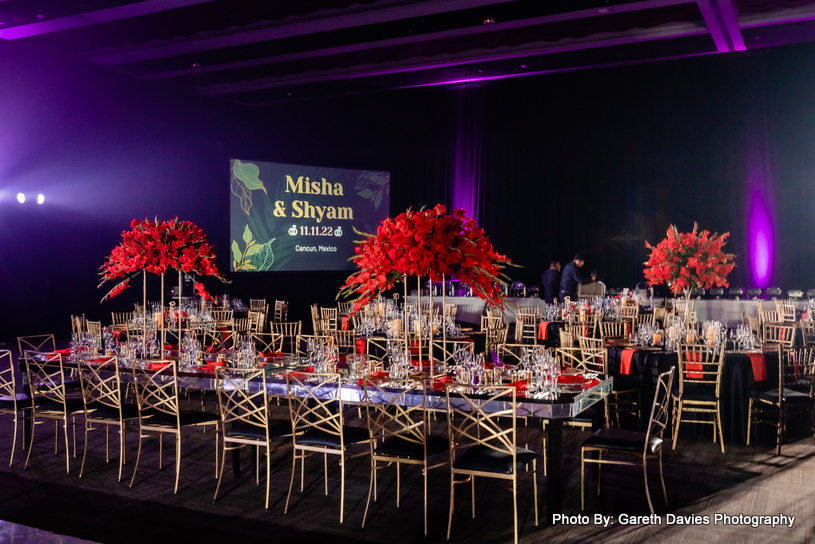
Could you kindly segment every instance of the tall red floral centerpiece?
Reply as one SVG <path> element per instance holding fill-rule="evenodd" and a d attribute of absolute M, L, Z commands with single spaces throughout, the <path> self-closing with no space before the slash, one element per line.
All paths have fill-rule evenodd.
<path fill-rule="evenodd" d="M 102 276 L 99 287 L 108 282 L 123 278 L 104 296 L 102 300 L 116 296 L 128 287 L 130 280 L 140 272 L 159 274 L 163 274 L 169 269 L 174 269 L 181 273 L 194 274 L 198 276 L 212 276 L 223 282 L 229 283 L 218 271 L 213 250 L 203 230 L 190 221 L 179 221 L 177 217 L 170 221 L 147 220 L 141 221 L 131 220 L 131 230 L 122 232 L 123 241 L 114 248 L 101 267 L 100 275 Z M 199 295 L 205 298 L 210 298 L 202 282 L 195 282 L 195 288 Z"/>
<path fill-rule="evenodd" d="M 482 229 L 459 208 L 448 214 L 445 207 L 440 204 L 431 209 L 417 212 L 409 209 L 395 218 L 387 218 L 378 226 L 376 234 L 359 233 L 366 237 L 355 249 L 356 255 L 351 258 L 360 269 L 347 279 L 338 296 L 344 296 L 354 300 L 354 313 L 408 275 L 427 276 L 436 283 L 454 274 L 463 283 L 470 286 L 478 296 L 493 305 L 502 305 L 503 293 L 496 283 L 503 283 L 501 269 L 512 263 L 507 257 L 497 253 Z"/>
<path fill-rule="evenodd" d="M 667 232 L 667 237 L 656 246 L 651 246 L 646 240 L 646 247 L 651 250 L 650 258 L 645 264 L 644 274 L 648 284 L 652 286 L 667 283 L 675 297 L 682 293 L 688 302 L 693 288 L 729 287 L 726 277 L 735 266 L 734 261 L 735 255 L 722 251 L 729 233 L 711 235 L 709 231 L 698 232 L 698 225 L 694 223 L 693 232 L 680 233 L 675 225 L 671 225 Z"/>

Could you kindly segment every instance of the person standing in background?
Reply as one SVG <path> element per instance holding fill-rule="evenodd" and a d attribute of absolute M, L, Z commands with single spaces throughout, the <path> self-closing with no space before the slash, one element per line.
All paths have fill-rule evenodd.
<path fill-rule="evenodd" d="M 550 268 L 544 272 L 541 277 L 541 287 L 543 291 L 543 300 L 547 303 L 553 303 L 558 295 L 561 278 L 561 265 L 559 261 L 553 261 L 550 262 Z"/>
<path fill-rule="evenodd" d="M 577 254 L 572 261 L 565 266 L 563 270 L 562 278 L 560 283 L 559 300 L 562 301 L 568 296 L 572 300 L 577 300 L 577 286 L 584 283 L 579 269 L 586 263 L 581 255 Z"/>

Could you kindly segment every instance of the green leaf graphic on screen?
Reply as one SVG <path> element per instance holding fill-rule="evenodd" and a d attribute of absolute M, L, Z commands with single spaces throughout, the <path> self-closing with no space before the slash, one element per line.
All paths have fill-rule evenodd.
<path fill-rule="evenodd" d="M 389 195 L 390 185 L 389 175 L 385 177 L 379 173 L 371 172 L 366 172 L 358 178 L 355 189 L 362 189 L 356 194 L 362 198 L 370 200 L 374 203 L 374 209 L 378 210 L 382 203 L 385 194 Z"/>
<path fill-rule="evenodd" d="M 267 271 L 274 263 L 274 253 L 270 245 L 277 239 L 272 239 L 264 244 L 258 244 L 254 239 L 254 237 L 248 225 L 246 225 L 242 237 L 245 244 L 245 248 L 242 252 L 238 243 L 234 239 L 231 246 L 233 257 L 233 270 L 252 270 Z"/>
<path fill-rule="evenodd" d="M 262 189 L 264 193 L 268 194 L 263 183 L 259 178 L 260 169 L 255 164 L 249 163 L 244 163 L 239 160 L 234 160 L 232 168 L 231 192 L 240 199 L 241 208 L 248 216 L 252 205 L 251 190 Z"/>

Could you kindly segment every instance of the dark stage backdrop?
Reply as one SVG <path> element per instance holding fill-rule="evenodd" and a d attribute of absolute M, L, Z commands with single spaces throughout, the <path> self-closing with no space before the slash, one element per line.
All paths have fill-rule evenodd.
<path fill-rule="evenodd" d="M 567 262 L 578 250 L 609 286 L 632 286 L 641 280 L 646 240 L 657 242 L 672 221 L 685 231 L 697 220 L 703 227 L 733 235 L 729 249 L 739 255 L 731 282 L 744 286 L 760 282 L 791 288 L 815 288 L 815 251 L 809 240 L 813 227 L 815 136 L 815 73 L 810 67 L 815 47 L 804 45 L 753 53 L 715 55 L 649 64 L 514 79 L 461 88 L 426 88 L 287 104 L 258 111 L 200 97 L 189 97 L 162 86 L 129 80 L 76 63 L 57 52 L 20 43 L 0 42 L 0 259 L 0 339 L 52 331 L 67 338 L 71 312 L 110 322 L 110 312 L 128 308 L 142 295 L 134 286 L 112 301 L 100 305 L 96 271 L 134 217 L 180 218 L 196 222 L 208 233 L 217 250 L 221 271 L 230 268 L 228 159 L 244 156 L 262 161 L 391 172 L 391 213 L 424 205 L 460 203 L 479 219 L 499 250 L 524 267 L 511 270 L 512 277 L 533 285 L 550 258 Z M 307 320 L 309 303 L 330 304 L 348 272 L 264 272 L 252 274 L 227 274 L 233 284 L 206 283 L 213 292 L 227 291 L 234 297 L 290 300 L 292 318 Z M 45 193 L 46 205 L 16 204 L 17 191 Z M 773 259 L 752 265 L 758 231 L 771 246 L 758 248 Z"/>

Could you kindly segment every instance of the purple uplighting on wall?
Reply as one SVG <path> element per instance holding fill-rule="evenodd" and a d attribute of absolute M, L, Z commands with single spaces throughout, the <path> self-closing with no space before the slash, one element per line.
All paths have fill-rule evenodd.
<path fill-rule="evenodd" d="M 771 278 L 774 253 L 774 235 L 771 214 L 762 190 L 755 188 L 751 192 L 750 198 L 748 226 L 749 232 L 749 258 L 752 284 L 761 288 L 769 286 Z"/>
<path fill-rule="evenodd" d="M 484 122 L 483 108 L 485 99 L 483 86 L 469 86 L 453 90 L 457 93 L 457 103 L 455 137 L 452 149 L 452 169 L 449 190 L 450 202 L 453 208 L 463 208 L 469 217 L 479 221 L 479 203 L 480 187 L 482 182 Z"/>

